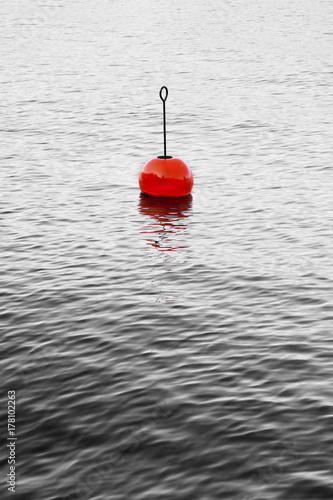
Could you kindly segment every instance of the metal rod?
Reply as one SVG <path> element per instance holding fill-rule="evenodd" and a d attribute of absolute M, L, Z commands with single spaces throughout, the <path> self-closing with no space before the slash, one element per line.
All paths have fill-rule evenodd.
<path fill-rule="evenodd" d="M 167 87 L 163 86 L 162 86 L 160 90 L 160 97 L 163 102 L 163 124 L 164 144 L 164 155 L 165 159 L 167 157 L 166 150 L 166 108 L 165 103 L 168 96 L 168 91 Z M 162 92 L 165 88 L 165 97 L 163 98 Z"/>

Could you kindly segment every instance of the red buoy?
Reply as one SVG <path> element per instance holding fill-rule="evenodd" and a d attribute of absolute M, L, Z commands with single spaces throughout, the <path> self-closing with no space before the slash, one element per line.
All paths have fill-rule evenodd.
<path fill-rule="evenodd" d="M 139 179 L 140 188 L 142 192 L 151 196 L 155 196 L 176 197 L 185 196 L 191 193 L 193 182 L 193 176 L 189 167 L 181 160 L 177 158 L 164 158 L 158 157 L 151 160 L 142 168 Z"/>
<path fill-rule="evenodd" d="M 140 172 L 139 181 L 140 188 L 143 193 L 151 196 L 160 197 L 177 197 L 186 196 L 191 193 L 193 185 L 193 175 L 189 167 L 180 159 L 167 156 L 166 151 L 166 125 L 165 102 L 168 95 L 168 88 L 163 86 L 160 90 L 160 97 L 163 102 L 163 119 L 164 141 L 164 155 L 153 159 L 146 163 Z M 163 99 L 163 89 L 165 89 L 165 96 Z"/>

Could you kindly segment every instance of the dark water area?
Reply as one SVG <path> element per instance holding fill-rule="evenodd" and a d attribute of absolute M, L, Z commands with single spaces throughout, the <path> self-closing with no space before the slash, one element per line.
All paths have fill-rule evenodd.
<path fill-rule="evenodd" d="M 240 1 L 106 1 L 1 2 L 0 144 L 1 368 L 1 498 L 32 500 L 221 500 L 321 500 L 333 498 L 333 304 L 332 227 L 333 5 L 328 0 Z M 191 196 L 176 200 L 155 199 L 139 194 L 138 175 L 145 162 L 162 153 L 161 102 L 158 95 L 161 85 L 168 86 L 168 153 L 183 159 L 193 170 L 194 186 Z M 16 493 L 8 492 L 7 391 L 16 391 Z"/>

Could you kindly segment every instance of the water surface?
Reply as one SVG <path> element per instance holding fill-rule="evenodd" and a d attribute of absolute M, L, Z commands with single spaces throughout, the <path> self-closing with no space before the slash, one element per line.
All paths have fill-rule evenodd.
<path fill-rule="evenodd" d="M 47 0 L 35 2 L 2 2 L 0 27 L 1 195 L 1 376 L 4 398 L 1 410 L 5 421 L 7 390 L 17 390 L 17 499 L 31 500 L 139 500 L 143 499 L 318 500 L 333 498 L 331 449 L 333 445 L 332 223 L 333 6 L 328 0 L 298 0 L 168 1 Z M 182 158 L 192 169 L 195 182 L 191 197 L 166 202 L 139 195 L 138 173 L 145 162 L 162 153 L 162 106 L 158 95 L 161 85 L 168 86 L 168 153 Z"/>

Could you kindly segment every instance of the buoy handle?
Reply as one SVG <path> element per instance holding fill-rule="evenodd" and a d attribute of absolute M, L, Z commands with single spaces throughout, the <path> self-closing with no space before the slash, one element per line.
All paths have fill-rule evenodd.
<path fill-rule="evenodd" d="M 163 125 L 164 145 L 164 156 L 165 160 L 167 158 L 166 149 L 166 103 L 165 105 L 168 95 L 168 89 L 166 86 L 162 86 L 159 94 L 161 99 L 163 103 Z M 165 91 L 165 97 L 163 97 L 163 91 Z"/>
<path fill-rule="evenodd" d="M 167 101 L 168 93 L 168 88 L 166 86 L 162 86 L 160 90 L 160 93 L 159 93 L 161 100 L 165 103 L 166 99 Z M 164 89 L 165 91 L 165 96 L 163 99 L 163 95 L 162 93 Z"/>

